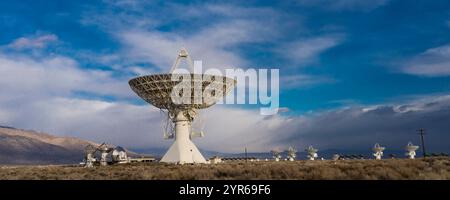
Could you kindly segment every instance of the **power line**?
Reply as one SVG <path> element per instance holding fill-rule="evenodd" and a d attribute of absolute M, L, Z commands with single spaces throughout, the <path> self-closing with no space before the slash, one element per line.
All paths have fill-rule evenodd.
<path fill-rule="evenodd" d="M 424 141 L 425 129 L 421 128 L 417 130 L 419 133 L 421 137 L 422 149 L 424 159 L 426 156 L 426 152 L 425 145 Z"/>

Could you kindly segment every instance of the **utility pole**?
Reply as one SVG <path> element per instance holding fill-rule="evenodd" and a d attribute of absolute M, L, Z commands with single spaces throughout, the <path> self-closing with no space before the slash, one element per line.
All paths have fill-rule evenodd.
<path fill-rule="evenodd" d="M 422 149 L 424 159 L 426 156 L 426 151 L 425 147 L 424 138 L 425 130 L 422 128 L 421 128 L 417 130 L 419 133 L 421 137 Z"/>
<path fill-rule="evenodd" d="M 247 163 L 247 148 L 245 146 L 245 160 Z"/>

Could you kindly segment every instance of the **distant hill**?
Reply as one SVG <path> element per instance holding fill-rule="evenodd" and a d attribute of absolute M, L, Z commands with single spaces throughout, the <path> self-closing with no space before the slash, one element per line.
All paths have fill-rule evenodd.
<path fill-rule="evenodd" d="M 81 161 L 84 155 L 84 147 L 89 144 L 97 145 L 96 143 L 71 137 L 59 137 L 33 131 L 18 129 L 11 127 L 0 126 L 0 164 L 60 164 L 77 163 Z"/>

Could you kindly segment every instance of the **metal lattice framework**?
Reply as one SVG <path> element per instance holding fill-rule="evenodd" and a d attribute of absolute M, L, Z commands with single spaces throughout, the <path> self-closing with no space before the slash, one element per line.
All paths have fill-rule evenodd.
<path fill-rule="evenodd" d="M 134 92 L 140 97 L 157 108 L 169 110 L 204 109 L 213 105 L 227 94 L 234 86 L 236 81 L 233 79 L 222 76 L 203 74 L 179 74 L 175 75 L 171 74 L 162 74 L 148 75 L 135 78 L 129 81 L 129 84 Z M 177 104 L 172 101 L 172 89 L 176 86 L 183 83 L 183 78 L 190 78 L 191 90 L 191 94 L 187 95 L 191 99 L 190 104 Z M 173 80 L 172 76 L 179 77 L 179 80 Z M 208 96 L 204 95 L 206 91 L 212 94 Z M 196 100 L 201 100 L 200 103 L 196 103 Z"/>

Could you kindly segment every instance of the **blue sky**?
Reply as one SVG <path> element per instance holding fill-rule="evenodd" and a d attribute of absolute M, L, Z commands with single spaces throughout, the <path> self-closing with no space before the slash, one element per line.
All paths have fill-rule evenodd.
<path fill-rule="evenodd" d="M 0 1 L 0 56 L 3 66 L 0 70 L 12 76 L 26 72 L 31 77 L 37 77 L 34 83 L 24 84 L 16 79 L 3 81 L 11 90 L 3 89 L 9 98 L 3 97 L 0 108 L 0 121 L 7 124 L 96 140 L 123 141 L 117 136 L 105 138 L 110 129 L 101 128 L 79 129 L 73 122 L 59 121 L 65 119 L 58 108 L 47 114 L 48 118 L 25 123 L 10 115 L 8 109 L 30 107 L 30 111 L 22 113 L 29 117 L 31 110 L 38 109 L 35 102 L 68 101 L 83 101 L 82 105 L 97 107 L 103 105 L 122 105 L 120 111 L 135 117 L 137 111 L 130 111 L 129 106 L 135 109 L 147 106 L 133 94 L 126 84 L 129 79 L 140 74 L 165 72 L 169 69 L 178 49 L 184 45 L 190 51 L 193 58 L 203 60 L 206 67 L 280 68 L 280 106 L 290 109 L 284 116 L 277 116 L 277 126 L 288 127 L 296 120 L 293 130 L 299 124 L 305 124 L 304 120 L 314 120 L 341 110 L 379 106 L 415 105 L 428 99 L 437 98 L 448 95 L 450 88 L 450 3 L 446 1 L 373 0 L 369 1 L 336 0 L 246 1 L 203 2 L 199 1 L 151 1 L 121 1 Z M 231 106 L 219 109 L 237 110 L 252 113 L 256 109 L 252 106 Z M 67 85 L 53 86 L 51 81 L 66 81 Z M 292 145 L 306 145 L 306 136 Z M 33 102 L 22 98 L 24 93 L 37 100 Z M 410 122 L 409 129 L 405 131 L 415 132 L 414 122 Z M 104 132 L 96 136 L 86 133 L 91 131 Z M 443 144 L 436 144 L 437 149 L 447 150 Z M 310 134 L 320 135 L 321 131 L 312 129 Z M 145 136 L 144 128 L 134 130 Z M 93 109 L 93 113 L 83 113 L 104 116 Z M 135 141 L 130 141 L 125 144 L 133 147 Z M 55 129 L 54 123 L 65 124 Z M 446 129 L 440 128 L 437 132 L 444 133 Z M 146 142 L 135 146 L 149 146 Z M 338 147 L 324 144 L 324 148 Z M 288 138 L 296 134 L 291 131 Z M 74 109 L 79 108 L 79 104 L 74 105 Z"/>
<path fill-rule="evenodd" d="M 290 87 L 284 90 L 282 86 L 281 106 L 288 107 L 292 110 L 302 112 L 336 106 L 343 106 L 336 102 L 377 103 L 406 95 L 418 95 L 447 92 L 450 88 L 448 76 L 437 75 L 432 77 L 425 77 L 420 74 L 407 74 L 398 70 L 407 60 L 429 49 L 450 43 L 449 24 L 450 6 L 447 1 L 379 1 L 373 1 L 333 8 L 333 4 L 308 2 L 264 2 L 250 1 L 243 5 L 237 2 L 228 4 L 219 3 L 218 5 L 252 9 L 270 9 L 264 17 L 257 18 L 259 14 L 246 13 L 242 18 L 270 24 L 275 23 L 273 32 L 277 32 L 273 39 L 268 36 L 267 40 L 245 42 L 232 46 L 232 51 L 246 59 L 252 65 L 243 67 L 280 67 L 282 75 L 299 74 L 309 76 L 313 80 L 305 80 L 306 84 L 314 84 L 308 87 Z M 12 2 L 3 1 L 1 8 L 1 32 L 0 43 L 7 44 L 19 37 L 49 34 L 56 35 L 61 44 L 48 49 L 48 54 L 53 52 L 75 57 L 78 50 L 98 52 L 106 54 L 119 51 L 121 43 L 99 26 L 82 24 L 83 18 L 89 18 L 89 13 L 132 13 L 125 8 L 114 8 L 106 2 L 87 1 L 83 3 L 73 2 L 46 1 Z M 165 21 L 147 28 L 169 33 L 194 34 L 205 26 L 231 19 L 212 13 L 205 16 L 194 16 L 193 19 L 179 20 L 177 12 L 170 12 L 174 2 L 160 2 L 145 6 L 145 11 L 150 13 L 149 19 Z M 300 55 L 297 61 L 284 58 L 270 49 L 282 43 L 293 43 L 319 37 L 327 37 L 337 43 L 328 48 L 324 48 L 310 61 L 303 61 Z M 110 66 L 92 62 L 85 62 L 80 59 L 84 66 L 107 70 L 111 70 Z M 197 5 L 204 5 L 204 2 L 179 3 L 194 10 Z M 131 63 L 151 68 L 152 63 L 144 62 Z M 259 38 L 266 33 L 257 33 Z M 171 10 L 183 12 L 181 8 Z M 203 8 L 198 6 L 200 13 Z"/>

